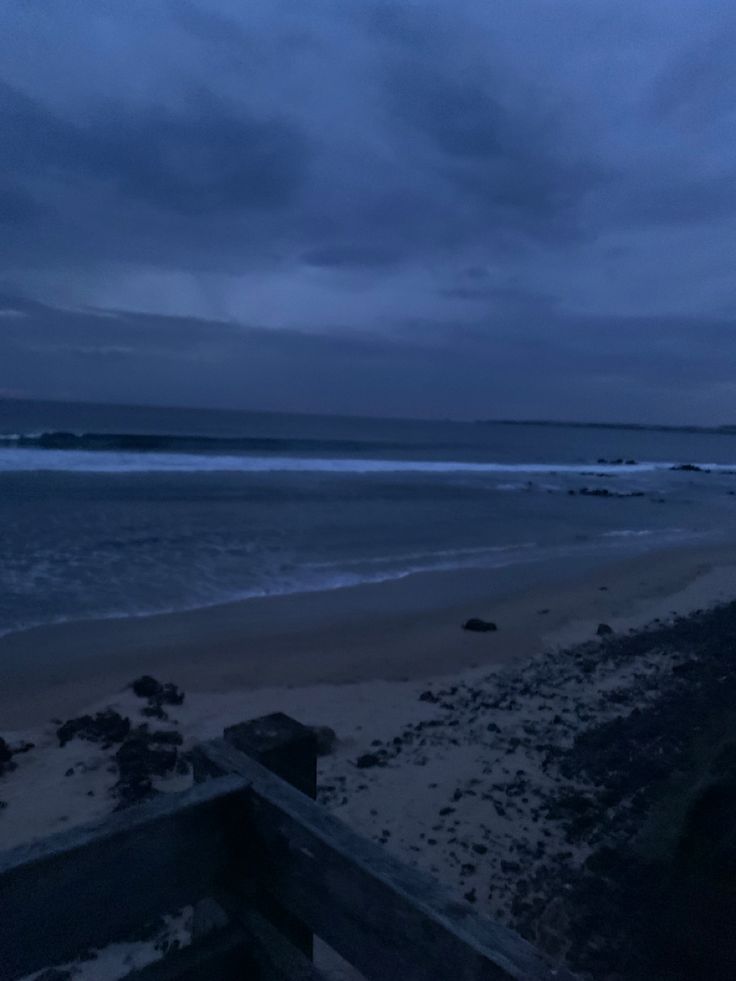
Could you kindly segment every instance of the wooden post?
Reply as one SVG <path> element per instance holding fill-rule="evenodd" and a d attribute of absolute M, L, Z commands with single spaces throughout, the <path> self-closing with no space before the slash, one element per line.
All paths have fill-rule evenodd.
<path fill-rule="evenodd" d="M 224 738 L 235 748 L 254 759 L 312 799 L 316 799 L 317 758 L 315 737 L 312 730 L 283 713 L 274 713 L 248 722 L 229 727 L 224 730 Z"/>
<path fill-rule="evenodd" d="M 224 730 L 224 740 L 234 748 L 253 759 L 282 779 L 312 799 L 316 799 L 317 757 L 315 736 L 310 729 L 283 713 L 275 713 L 229 727 Z M 311 958 L 313 953 L 313 933 L 292 914 L 284 909 L 270 896 L 264 894 L 256 898 L 257 906 L 299 950 Z M 217 905 L 205 900 L 195 908 L 193 927 L 193 939 L 198 939 L 223 926 L 226 919 L 223 912 Z M 201 780 L 208 776 L 219 775 L 226 772 L 215 766 L 202 752 L 195 752 L 193 764 L 195 780 Z"/>

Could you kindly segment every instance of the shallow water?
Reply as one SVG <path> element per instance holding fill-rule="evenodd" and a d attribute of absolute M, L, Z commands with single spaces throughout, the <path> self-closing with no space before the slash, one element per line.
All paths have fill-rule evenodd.
<path fill-rule="evenodd" d="M 729 534 L 736 520 L 736 435 L 711 432 L 352 419 L 43 403 L 0 402 L 0 631 L 65 619 L 181 609 L 253 595 L 323 588 L 397 577 L 421 570 L 504 565 L 559 551 L 640 549 Z M 709 472 L 672 471 L 671 466 L 685 461 L 719 466 Z M 621 496 L 580 495 L 580 489 L 608 491 Z"/>

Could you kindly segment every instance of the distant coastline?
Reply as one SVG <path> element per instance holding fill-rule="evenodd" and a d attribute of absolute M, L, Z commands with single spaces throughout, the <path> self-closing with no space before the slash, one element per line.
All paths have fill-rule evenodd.
<path fill-rule="evenodd" d="M 417 423 L 431 425 L 439 423 L 463 426 L 529 426 L 638 431 L 686 432 L 736 435 L 736 424 L 707 425 L 651 423 L 647 422 L 595 421 L 540 419 L 466 418 L 368 415 L 347 413 L 325 413 L 287 410 L 273 408 L 223 407 L 196 405 L 187 406 L 153 403 L 101 402 L 70 399 L 66 400 L 58 399 L 50 400 L 27 397 L 0 395 L 0 408 L 5 404 L 31 404 L 39 407 L 76 406 L 87 408 L 118 409 L 147 412 L 156 410 L 199 414 L 204 413 L 266 417 L 286 416 L 315 420 L 327 420 L 340 419 L 358 421 L 388 423 L 392 422 Z"/>

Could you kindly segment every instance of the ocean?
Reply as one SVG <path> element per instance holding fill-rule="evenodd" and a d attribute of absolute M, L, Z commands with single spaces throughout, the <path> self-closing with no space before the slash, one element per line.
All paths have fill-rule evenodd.
<path fill-rule="evenodd" d="M 498 567 L 578 552 L 610 555 L 683 543 L 729 539 L 736 520 L 736 434 L 730 432 L 511 423 L 392 420 L 4 400 L 0 402 L 0 633 L 62 620 L 136 615 L 191 608 L 259 595 L 326 589 L 402 577 L 414 572 L 469 567 Z M 702 469 L 672 469 L 687 463 Z"/>

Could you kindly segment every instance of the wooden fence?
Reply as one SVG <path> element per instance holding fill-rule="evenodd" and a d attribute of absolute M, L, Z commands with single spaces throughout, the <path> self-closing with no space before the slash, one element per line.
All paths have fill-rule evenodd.
<path fill-rule="evenodd" d="M 379 846 L 357 834 L 315 803 L 316 755 L 311 732 L 284 715 L 278 714 L 225 730 L 225 737 L 200 746 L 195 757 L 195 785 L 183 793 L 163 795 L 97 822 L 0 854 L 0 981 L 11 981 L 46 967 L 71 961 L 94 949 L 138 936 L 162 915 L 195 906 L 193 943 L 128 976 L 143 981 L 231 981 L 304 981 L 323 978 L 311 958 L 313 934 L 320 937 L 370 981 L 504 981 L 510 979 L 573 981 L 568 971 L 554 968 L 529 944 L 509 930 L 477 915 L 468 905 L 452 901 L 434 880 L 403 865 Z"/>

